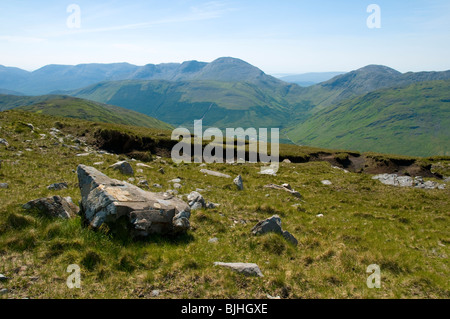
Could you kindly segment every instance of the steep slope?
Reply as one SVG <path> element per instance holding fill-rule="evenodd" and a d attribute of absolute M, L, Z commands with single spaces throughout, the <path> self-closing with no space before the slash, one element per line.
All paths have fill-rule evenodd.
<path fill-rule="evenodd" d="M 116 105 L 137 111 L 175 125 L 192 125 L 194 120 L 203 118 L 205 126 L 216 126 L 221 128 L 232 127 L 277 127 L 288 122 L 290 110 L 289 105 L 284 98 L 283 90 L 289 90 L 289 85 L 269 89 L 265 89 L 255 84 L 242 82 L 197 81 L 184 82 L 152 81 L 121 81 L 101 83 L 70 93 L 74 96 L 104 103 Z"/>
<path fill-rule="evenodd" d="M 346 148 L 362 151 L 370 151 L 418 156 L 450 155 L 450 81 L 433 81 L 413 84 L 406 87 L 379 90 L 360 97 L 342 102 L 337 105 L 321 111 L 292 128 L 286 130 L 286 134 L 294 141 L 302 144 L 335 149 Z"/>
<path fill-rule="evenodd" d="M 98 122 L 121 124 L 139 126 L 150 128 L 165 129 L 172 129 L 172 127 L 168 124 L 140 113 L 118 107 L 66 96 L 43 96 L 39 101 L 34 97 L 29 99 L 18 97 L 16 104 L 23 102 L 28 104 L 15 109 L 42 114 L 81 119 Z M 10 99 L 15 98 L 10 96 Z"/>

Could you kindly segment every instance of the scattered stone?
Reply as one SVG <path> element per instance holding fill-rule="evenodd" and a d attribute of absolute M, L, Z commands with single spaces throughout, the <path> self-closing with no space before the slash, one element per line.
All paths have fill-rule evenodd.
<path fill-rule="evenodd" d="M 68 188 L 68 184 L 64 182 L 60 183 L 55 183 L 48 186 L 47 189 L 52 190 L 61 190 L 66 189 Z"/>
<path fill-rule="evenodd" d="M 266 194 L 265 196 L 266 198 L 270 197 L 270 194 Z"/>
<path fill-rule="evenodd" d="M 282 298 L 279 296 L 274 297 L 269 294 L 267 294 L 267 297 L 268 299 L 277 300 Z"/>
<path fill-rule="evenodd" d="M 187 196 L 189 207 L 193 210 L 199 209 L 206 208 L 206 203 L 202 195 L 199 193 L 195 191 L 193 191 Z"/>
<path fill-rule="evenodd" d="M 198 166 L 200 167 L 204 167 L 208 166 L 204 163 L 200 165 Z"/>
<path fill-rule="evenodd" d="M 122 174 L 127 175 L 134 175 L 134 171 L 131 165 L 126 161 L 120 161 L 110 166 L 110 168 L 112 168 L 116 170 L 119 170 Z"/>
<path fill-rule="evenodd" d="M 181 179 L 177 178 L 172 180 L 168 181 L 171 183 L 181 183 Z"/>
<path fill-rule="evenodd" d="M 1 138 L 0 139 L 0 144 L 2 144 L 6 146 L 7 148 L 9 145 L 9 144 L 5 139 Z"/>
<path fill-rule="evenodd" d="M 140 174 L 143 174 L 144 172 L 144 170 L 142 169 L 137 169 L 136 172 Z"/>
<path fill-rule="evenodd" d="M 33 200 L 23 205 L 23 209 L 29 210 L 36 209 L 42 213 L 50 217 L 69 219 L 75 216 L 79 212 L 79 208 L 73 203 L 71 198 L 69 197 L 64 198 L 60 196 L 55 196 L 51 197 Z"/>
<path fill-rule="evenodd" d="M 153 168 L 151 166 L 141 163 L 137 163 L 136 165 L 137 167 L 148 168 Z"/>
<path fill-rule="evenodd" d="M 271 232 L 281 234 L 283 233 L 281 225 L 281 220 L 279 216 L 275 215 L 265 220 L 261 221 L 252 228 L 252 233 L 255 235 L 262 235 Z"/>
<path fill-rule="evenodd" d="M 104 164 L 104 162 L 97 162 L 92 165 L 99 166 L 100 166 Z"/>
<path fill-rule="evenodd" d="M 162 185 L 158 184 L 153 184 L 153 187 L 158 188 L 162 188 Z"/>
<path fill-rule="evenodd" d="M 272 168 L 268 168 L 266 169 L 260 171 L 262 172 L 259 172 L 259 174 L 266 175 L 276 176 L 276 172 L 278 172 L 274 169 Z"/>
<path fill-rule="evenodd" d="M 208 240 L 208 243 L 218 243 L 219 241 L 219 239 L 217 238 L 212 238 Z"/>
<path fill-rule="evenodd" d="M 283 231 L 283 234 L 282 234 L 285 239 L 289 242 L 295 246 L 299 245 L 298 244 L 298 240 L 291 234 L 287 231 Z"/>
<path fill-rule="evenodd" d="M 182 185 L 178 183 L 176 183 L 172 186 L 176 189 L 178 189 L 182 188 Z"/>
<path fill-rule="evenodd" d="M 243 182 L 241 175 L 239 175 L 233 180 L 235 181 L 233 181 L 235 185 L 236 185 L 239 190 L 243 190 L 244 189 Z"/>
<path fill-rule="evenodd" d="M 430 181 L 424 182 L 422 177 L 418 176 L 414 178 L 407 176 L 399 176 L 396 174 L 382 174 L 371 177 L 372 179 L 377 180 L 386 185 L 394 186 L 399 187 L 413 187 L 421 189 L 425 189 L 429 190 L 438 188 L 439 189 L 445 189 L 445 184 L 440 184 L 436 182 Z"/>
<path fill-rule="evenodd" d="M 80 153 L 82 154 L 78 154 L 75 156 L 80 157 L 86 157 L 91 155 L 91 153 Z"/>
<path fill-rule="evenodd" d="M 213 203 L 211 202 L 207 202 L 206 207 L 208 209 L 214 209 L 220 206 L 220 204 Z"/>
<path fill-rule="evenodd" d="M 9 188 L 9 184 L 5 183 L 0 183 L 0 189 L 8 189 Z"/>
<path fill-rule="evenodd" d="M 256 224 L 252 229 L 252 233 L 255 235 L 262 235 L 271 232 L 279 234 L 283 236 L 286 240 L 294 245 L 298 245 L 298 242 L 294 236 L 287 231 L 283 231 L 281 225 L 281 220 L 279 216 L 275 215 L 271 217 Z"/>
<path fill-rule="evenodd" d="M 321 218 L 325 216 L 323 214 L 319 214 L 315 216 L 319 218 Z"/>
<path fill-rule="evenodd" d="M 264 277 L 264 276 L 261 271 L 257 264 L 251 263 L 230 263 L 216 262 L 215 261 L 214 266 L 218 266 L 228 268 L 239 273 L 243 274 L 247 276 L 255 276 Z"/>
<path fill-rule="evenodd" d="M 161 168 L 157 171 L 160 172 L 158 173 L 165 174 L 165 172 L 163 168 Z"/>
<path fill-rule="evenodd" d="M 292 189 L 290 185 L 288 184 L 284 184 L 281 186 L 274 184 L 270 184 L 263 187 L 268 188 L 279 190 L 282 190 L 288 192 L 298 198 L 300 198 L 302 197 L 300 193 Z"/>
<path fill-rule="evenodd" d="M 332 185 L 332 182 L 328 180 L 324 180 L 320 182 L 324 185 Z"/>
<path fill-rule="evenodd" d="M 285 159 L 284 158 L 283 163 L 289 164 L 293 163 L 288 159 Z"/>
<path fill-rule="evenodd" d="M 148 181 L 146 180 L 141 180 L 138 182 L 138 186 L 145 187 L 149 187 Z"/>
<path fill-rule="evenodd" d="M 349 173 L 349 171 L 345 169 L 335 166 L 332 166 L 333 169 L 336 169 L 341 170 L 345 173 Z"/>
<path fill-rule="evenodd" d="M 34 125 L 30 123 L 26 124 L 27 128 L 28 126 L 33 132 L 34 130 Z"/>
<path fill-rule="evenodd" d="M 445 183 L 450 183 L 450 177 L 446 177 L 444 180 Z"/>
<path fill-rule="evenodd" d="M 4 295 L 8 293 L 10 291 L 8 289 L 4 288 L 0 290 L 0 295 Z"/>
<path fill-rule="evenodd" d="M 152 290 L 151 295 L 153 297 L 158 297 L 160 294 L 160 290 Z"/>
<path fill-rule="evenodd" d="M 231 176 L 229 175 L 214 171 L 213 171 L 206 169 L 201 169 L 200 171 L 201 173 L 213 176 L 227 178 L 231 178 Z"/>
<path fill-rule="evenodd" d="M 81 214 L 91 227 L 98 228 L 104 223 L 114 224 L 120 217 L 124 216 L 128 217 L 131 236 L 147 236 L 151 234 L 174 234 L 187 231 L 190 227 L 189 219 L 190 217 L 190 209 L 188 205 L 181 200 L 166 193 L 154 193 L 145 191 L 133 185 L 110 178 L 92 167 L 79 165 L 77 170 L 82 199 L 81 204 Z"/>
<path fill-rule="evenodd" d="M 0 274 L 0 282 L 4 282 L 10 279 L 10 278 L 7 277 L 2 274 Z"/>

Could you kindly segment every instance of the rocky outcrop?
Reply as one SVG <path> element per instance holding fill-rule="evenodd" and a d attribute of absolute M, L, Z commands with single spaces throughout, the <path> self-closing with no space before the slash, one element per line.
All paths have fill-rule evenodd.
<path fill-rule="evenodd" d="M 396 174 L 381 174 L 372 177 L 372 179 L 378 180 L 382 183 L 386 185 L 394 186 L 399 187 L 413 187 L 423 189 L 445 189 L 445 184 L 440 184 L 436 182 L 430 181 L 424 181 L 422 177 L 418 176 L 414 178 L 409 176 L 399 176 Z"/>
<path fill-rule="evenodd" d="M 251 263 L 230 263 L 216 262 L 215 261 L 214 266 L 218 266 L 228 268 L 232 270 L 247 276 L 255 276 L 264 277 L 264 276 L 261 271 L 257 264 Z"/>
<path fill-rule="evenodd" d="M 113 224 L 123 217 L 128 221 L 128 227 L 132 236 L 147 236 L 151 234 L 161 234 L 161 235 L 182 233 L 189 229 L 190 208 L 185 202 L 167 193 L 156 193 L 148 192 L 128 183 L 112 179 L 92 167 L 79 165 L 77 169 L 80 190 L 82 198 L 81 205 L 81 213 L 85 220 L 91 227 L 96 228 L 100 227 L 104 223 L 109 224 Z"/>
<path fill-rule="evenodd" d="M 41 213 L 49 217 L 68 219 L 73 217 L 79 212 L 79 208 L 73 203 L 71 198 L 69 197 L 64 198 L 60 196 L 52 196 L 54 197 L 44 198 L 33 200 L 23 205 L 23 208 L 27 210 L 37 210 Z"/>

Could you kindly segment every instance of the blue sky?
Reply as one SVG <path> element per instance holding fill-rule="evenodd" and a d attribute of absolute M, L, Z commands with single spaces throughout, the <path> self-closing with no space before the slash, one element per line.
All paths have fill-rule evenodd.
<path fill-rule="evenodd" d="M 228 56 L 240 58 L 260 68 L 269 74 L 335 71 L 349 71 L 370 64 L 384 64 L 403 72 L 427 70 L 450 70 L 450 0 L 347 0 L 343 1 L 319 0 L 281 0 L 277 1 L 233 0 L 201 1 L 196 0 L 134 1 L 28 0 L 0 1 L 0 64 L 33 70 L 48 64 L 65 64 L 127 62 L 139 65 L 196 60 L 209 62 L 219 57 Z M 381 9 L 381 29 L 368 29 L 366 22 L 370 14 L 365 11 L 370 4 L 378 4 Z M 81 10 L 81 29 L 69 29 L 66 22 L 70 14 L 66 11 L 69 4 L 78 4 Z"/>

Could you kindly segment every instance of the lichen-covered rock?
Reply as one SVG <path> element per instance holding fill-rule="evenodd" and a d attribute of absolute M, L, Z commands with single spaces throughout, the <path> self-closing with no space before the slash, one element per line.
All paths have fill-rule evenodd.
<path fill-rule="evenodd" d="M 151 234 L 174 234 L 187 231 L 190 227 L 189 221 L 190 215 L 190 208 L 185 202 L 167 193 L 156 193 L 148 192 L 128 183 L 112 179 L 92 167 L 79 165 L 77 170 L 82 199 L 81 206 L 81 214 L 89 225 L 94 228 L 98 228 L 104 223 L 113 224 L 120 218 L 124 216 L 129 221 L 130 231 L 132 236 L 147 236 Z"/>
<path fill-rule="evenodd" d="M 52 196 L 54 197 L 44 198 L 33 200 L 23 205 L 23 208 L 27 210 L 31 210 L 35 209 L 47 216 L 61 218 L 65 219 L 69 219 L 75 216 L 79 212 L 79 208 L 73 203 L 71 198 L 69 197 L 64 198 L 60 196 Z"/>

